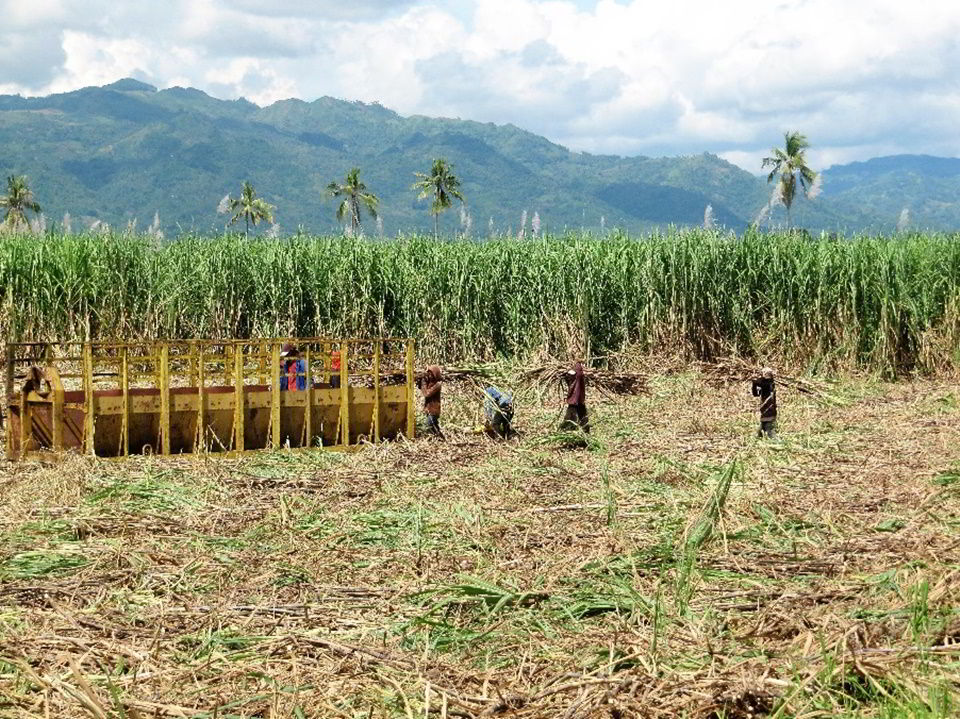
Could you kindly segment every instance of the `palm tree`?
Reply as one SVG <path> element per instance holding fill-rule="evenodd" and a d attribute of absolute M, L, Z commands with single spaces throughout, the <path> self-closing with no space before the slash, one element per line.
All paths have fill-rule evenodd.
<path fill-rule="evenodd" d="M 791 206 L 795 196 L 798 178 L 805 194 L 809 193 L 818 174 L 806 165 L 805 152 L 810 146 L 806 136 L 796 131 L 785 133 L 785 149 L 772 148 L 773 157 L 763 158 L 762 168 L 773 167 L 768 176 L 768 184 L 779 174 L 779 198 L 787 209 L 787 224 L 789 228 Z"/>
<path fill-rule="evenodd" d="M 366 185 L 359 179 L 359 168 L 353 168 L 347 174 L 343 185 L 335 181 L 330 182 L 327 188 L 329 195 L 334 198 L 344 197 L 337 209 L 337 220 L 343 222 L 345 216 L 349 213 L 351 234 L 356 235 L 361 228 L 361 210 L 365 207 L 367 211 L 375 220 L 378 216 L 377 211 L 379 200 L 376 195 L 367 191 Z"/>
<path fill-rule="evenodd" d="M 412 189 L 419 190 L 418 201 L 433 196 L 430 211 L 435 217 L 435 238 L 439 235 L 438 217 L 441 212 L 452 206 L 452 198 L 459 199 L 463 204 L 466 200 L 459 189 L 460 181 L 452 172 L 453 166 L 442 158 L 438 158 L 434 160 L 430 174 L 414 173 L 419 180 L 412 185 Z"/>
<path fill-rule="evenodd" d="M 245 235 L 248 235 L 250 224 L 256 225 L 261 221 L 274 222 L 274 217 L 273 213 L 274 207 L 261 198 L 256 197 L 255 191 L 249 181 L 245 181 L 241 195 L 237 198 L 228 198 L 227 208 L 232 214 L 229 224 L 233 224 L 242 217 L 245 221 Z"/>
<path fill-rule="evenodd" d="M 7 181 L 7 195 L 0 198 L 0 207 L 6 208 L 6 213 L 3 224 L 10 229 L 16 229 L 22 226 L 29 226 L 26 213 L 30 211 L 39 214 L 41 210 L 40 205 L 33 200 L 33 194 L 29 187 L 25 176 L 8 176 Z"/>

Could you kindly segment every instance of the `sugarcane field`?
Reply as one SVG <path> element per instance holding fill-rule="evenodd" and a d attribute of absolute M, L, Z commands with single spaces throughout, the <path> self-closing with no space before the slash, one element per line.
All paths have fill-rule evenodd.
<path fill-rule="evenodd" d="M 143 235 L 0 235 L 0 325 L 6 338 L 0 503 L 0 716 L 117 718 L 532 717 L 748 719 L 754 717 L 949 717 L 960 709 L 960 243 L 951 235 L 839 238 L 675 230 L 667 234 L 468 239 L 324 237 L 183 237 L 162 245 Z"/>

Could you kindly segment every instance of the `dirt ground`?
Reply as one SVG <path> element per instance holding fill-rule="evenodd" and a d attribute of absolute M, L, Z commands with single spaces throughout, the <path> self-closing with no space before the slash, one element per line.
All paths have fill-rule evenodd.
<path fill-rule="evenodd" d="M 518 440 L 498 443 L 473 433 L 480 399 L 468 386 L 445 388 L 444 423 L 449 441 L 395 442 L 348 453 L 278 451 L 230 459 L 216 457 L 3 464 L 0 473 L 0 717 L 676 717 L 942 717 L 960 714 L 960 383 L 925 381 L 885 384 L 863 378 L 816 384 L 810 394 L 782 386 L 779 440 L 756 440 L 756 418 L 747 386 L 685 374 L 653 378 L 645 395 L 619 397 L 590 394 L 593 432 L 585 443 L 555 430 L 560 408 L 553 392 L 518 389 Z"/>

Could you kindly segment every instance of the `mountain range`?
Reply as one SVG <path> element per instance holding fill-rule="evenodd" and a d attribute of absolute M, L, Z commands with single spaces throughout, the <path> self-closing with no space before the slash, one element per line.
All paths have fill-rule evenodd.
<path fill-rule="evenodd" d="M 522 217 L 538 213 L 544 230 L 622 228 L 637 232 L 668 224 L 700 225 L 710 204 L 716 224 L 741 231 L 760 214 L 772 194 L 767 181 L 711 154 L 659 158 L 606 156 L 575 152 L 514 126 L 398 114 L 382 106 L 323 97 L 310 103 L 290 98 L 262 108 L 245 100 L 218 100 L 196 89 L 176 87 L 162 90 L 131 78 L 110 84 L 42 97 L 0 96 L 0 174 L 26 174 L 49 222 L 71 213 L 74 231 L 98 221 L 122 227 L 136 221 L 142 229 L 158 215 L 165 232 L 221 230 L 226 219 L 215 210 L 224 194 L 237 195 L 246 179 L 274 206 L 282 232 L 336 230 L 335 204 L 324 192 L 329 181 L 342 180 L 351 167 L 361 167 L 361 178 L 379 198 L 385 234 L 433 228 L 427 205 L 410 189 L 416 171 L 427 172 L 434 157 L 446 157 L 462 180 L 467 212 L 445 212 L 440 225 L 447 233 L 461 229 L 468 216 L 474 236 L 519 230 Z M 823 192 L 816 200 L 797 199 L 792 223 L 816 231 L 892 231 L 906 207 L 912 228 L 960 229 L 960 159 L 897 155 L 828 168 L 823 174 Z M 783 208 L 775 208 L 767 223 L 783 223 Z"/>

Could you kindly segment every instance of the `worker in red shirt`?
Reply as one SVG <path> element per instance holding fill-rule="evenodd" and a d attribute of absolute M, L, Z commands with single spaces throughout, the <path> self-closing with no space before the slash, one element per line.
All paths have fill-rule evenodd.
<path fill-rule="evenodd" d="M 330 367 L 331 371 L 330 380 L 330 386 L 334 388 L 339 388 L 341 385 L 340 375 L 341 369 L 341 364 L 342 350 L 336 350 L 331 353 L 331 358 Z"/>
<path fill-rule="evenodd" d="M 418 381 L 424 400 L 424 409 L 426 416 L 428 431 L 441 439 L 445 438 L 440 426 L 442 375 L 442 370 L 439 366 L 433 365 L 428 367 L 422 379 Z"/>
<path fill-rule="evenodd" d="M 306 389 L 306 363 L 299 355 L 298 349 L 292 343 L 285 343 L 280 352 L 281 361 L 281 370 L 280 387 L 281 391 L 301 391 Z"/>

